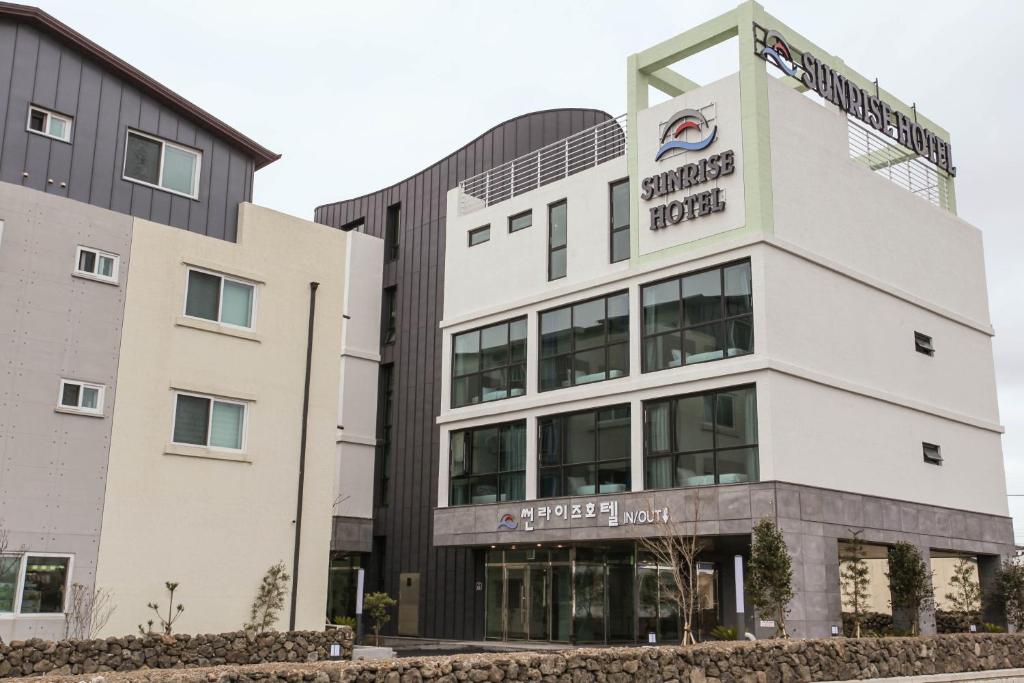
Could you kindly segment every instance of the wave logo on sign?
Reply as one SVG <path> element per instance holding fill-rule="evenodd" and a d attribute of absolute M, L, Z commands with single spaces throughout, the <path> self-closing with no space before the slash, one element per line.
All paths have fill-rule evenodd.
<path fill-rule="evenodd" d="M 656 153 L 655 160 L 659 160 L 670 151 L 677 149 L 688 151 L 697 151 L 705 149 L 715 140 L 717 133 L 717 125 L 711 127 L 707 120 L 701 112 L 695 109 L 684 109 L 675 113 L 670 119 L 661 136 L 661 145 Z M 700 138 L 696 140 L 688 140 L 683 138 L 689 130 L 694 130 Z"/>
<path fill-rule="evenodd" d="M 498 529 L 505 529 L 514 530 L 518 528 L 518 524 L 512 514 L 504 514 L 500 519 L 498 523 Z"/>
<path fill-rule="evenodd" d="M 790 77 L 795 77 L 797 69 L 792 57 L 792 52 L 785 39 L 776 30 L 768 30 L 765 36 L 764 43 L 765 46 L 762 51 L 762 57 L 771 62 Z"/>

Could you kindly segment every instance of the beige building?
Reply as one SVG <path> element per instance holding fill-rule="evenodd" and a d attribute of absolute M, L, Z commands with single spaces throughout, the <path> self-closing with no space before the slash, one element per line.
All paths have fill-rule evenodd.
<path fill-rule="evenodd" d="M 113 592 L 118 608 L 104 632 L 122 635 L 145 623 L 147 602 L 167 605 L 166 580 L 181 584 L 173 599 L 186 607 L 175 629 L 187 632 L 219 632 L 241 628 L 265 570 L 282 561 L 292 574 L 296 541 L 296 506 L 304 423 L 307 428 L 295 627 L 305 629 L 322 628 L 326 601 L 328 558 L 337 469 L 336 438 L 343 329 L 368 324 L 376 331 L 377 320 L 343 318 L 352 285 L 342 265 L 352 261 L 381 265 L 381 241 L 361 234 L 338 231 L 249 204 L 240 205 L 237 243 L 219 241 L 143 220 L 135 220 L 119 370 L 119 399 L 114 410 L 106 496 L 96 584 Z M 302 414 L 313 284 L 317 282 L 309 372 L 308 417 Z M 286 627 L 290 600 L 280 625 Z"/>

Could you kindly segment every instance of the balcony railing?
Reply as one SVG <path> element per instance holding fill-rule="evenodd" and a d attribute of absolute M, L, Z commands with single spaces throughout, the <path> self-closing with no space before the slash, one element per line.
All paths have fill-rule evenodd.
<path fill-rule="evenodd" d="M 849 145 L 849 156 L 889 181 L 947 211 L 952 211 L 949 188 L 952 179 L 925 160 L 894 142 L 888 137 L 868 127 L 858 120 L 848 117 Z"/>
<path fill-rule="evenodd" d="M 621 115 L 532 152 L 460 182 L 459 214 L 465 215 L 549 184 L 623 155 L 626 150 L 627 115 Z"/>

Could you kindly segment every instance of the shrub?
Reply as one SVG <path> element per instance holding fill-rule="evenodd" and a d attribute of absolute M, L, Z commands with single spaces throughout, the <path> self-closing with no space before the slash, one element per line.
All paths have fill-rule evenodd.
<path fill-rule="evenodd" d="M 757 522 L 753 528 L 751 552 L 748 575 L 746 581 L 746 590 L 751 602 L 761 615 L 775 619 L 776 623 L 776 637 L 789 638 L 785 623 L 789 612 L 788 605 L 795 595 L 792 586 L 792 561 L 784 541 L 783 533 L 772 520 L 765 518 Z"/>

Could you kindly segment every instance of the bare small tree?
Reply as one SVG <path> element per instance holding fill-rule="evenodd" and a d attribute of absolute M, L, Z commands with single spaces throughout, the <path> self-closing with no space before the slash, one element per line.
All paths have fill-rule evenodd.
<path fill-rule="evenodd" d="M 155 613 L 161 629 L 164 635 L 171 635 L 173 626 L 184 611 L 183 605 L 179 603 L 175 608 L 174 603 L 174 594 L 180 584 L 173 582 L 167 581 L 164 585 L 169 594 L 168 601 L 167 614 L 166 618 L 162 615 L 158 604 L 154 602 L 148 603 L 147 607 Z M 137 627 L 141 635 L 153 635 L 154 620 L 151 619 L 147 621 L 147 626 L 145 629 L 141 624 Z"/>
<path fill-rule="evenodd" d="M 3 520 L 0 520 L 0 578 L 7 577 L 17 573 L 24 550 L 19 550 L 15 551 L 10 548 L 10 537 L 7 529 L 4 524 Z M 16 597 L 13 592 L 17 582 L 16 580 L 11 583 L 11 593 L 9 597 L 10 604 L 8 609 L 12 609 L 14 601 Z M 4 642 L 0 637 L 0 645 Z"/>
<path fill-rule="evenodd" d="M 112 615 L 116 609 L 116 605 L 113 600 L 113 595 L 108 589 L 90 589 L 84 585 L 76 582 L 71 585 L 68 600 L 68 606 L 65 615 L 65 638 L 84 640 L 89 639 L 105 627 Z"/>
<path fill-rule="evenodd" d="M 870 597 L 870 567 L 867 562 L 865 547 L 861 537 L 863 529 L 858 530 L 850 529 L 852 539 L 842 547 L 840 551 L 843 604 L 851 609 L 853 625 L 853 638 L 860 638 L 862 624 L 867 608 L 868 601 Z"/>
<path fill-rule="evenodd" d="M 641 548 L 650 554 L 659 567 L 667 567 L 671 573 L 672 582 L 667 591 L 667 599 L 675 604 L 683 622 L 682 646 L 696 643 L 694 632 L 695 615 L 700 606 L 697 565 L 697 558 L 706 546 L 705 541 L 699 538 L 697 531 L 700 515 L 700 491 L 696 488 L 693 492 L 693 514 L 690 520 L 674 522 L 669 518 L 668 509 L 656 510 L 653 505 L 648 505 L 654 512 L 655 535 L 639 538 Z"/>
<path fill-rule="evenodd" d="M 290 577 L 286 570 L 285 562 L 279 562 L 268 569 L 262 580 L 256 596 L 251 606 L 249 621 L 243 627 L 246 632 L 260 634 L 272 630 L 277 622 L 279 613 L 283 609 Z"/>

